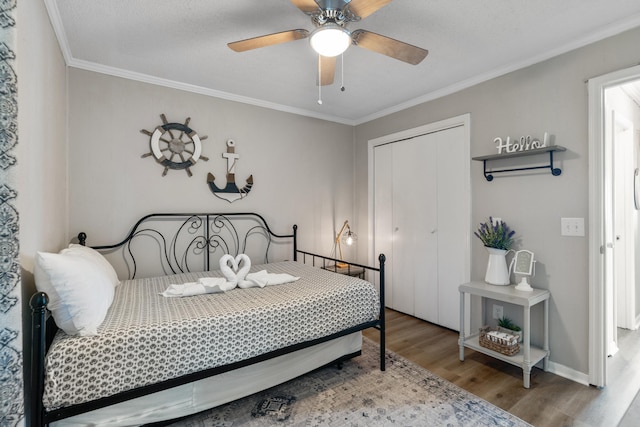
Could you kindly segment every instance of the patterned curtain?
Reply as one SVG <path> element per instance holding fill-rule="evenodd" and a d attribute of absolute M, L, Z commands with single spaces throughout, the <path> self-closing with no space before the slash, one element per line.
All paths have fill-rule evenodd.
<path fill-rule="evenodd" d="M 22 322 L 18 230 L 18 213 L 14 204 L 16 196 L 14 177 L 16 164 L 16 159 L 13 152 L 18 141 L 17 108 L 17 79 L 15 71 L 16 31 L 16 0 L 0 0 L 0 426 L 15 426 L 24 424 L 24 409 L 22 363 L 22 339 L 21 332 Z"/>

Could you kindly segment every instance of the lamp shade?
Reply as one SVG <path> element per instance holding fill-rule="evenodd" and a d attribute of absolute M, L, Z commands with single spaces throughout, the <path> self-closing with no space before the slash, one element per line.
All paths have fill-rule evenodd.
<path fill-rule="evenodd" d="M 332 23 L 328 23 L 323 26 L 318 28 L 311 34 L 310 43 L 313 49 L 319 54 L 326 57 L 333 57 L 342 54 L 348 48 L 351 43 L 351 37 L 349 31 L 339 25 Z"/>
<path fill-rule="evenodd" d="M 347 226 L 347 230 L 343 233 L 342 237 L 342 241 L 346 244 L 350 246 L 354 244 L 357 239 L 357 236 L 355 232 L 352 232 L 349 226 Z"/>

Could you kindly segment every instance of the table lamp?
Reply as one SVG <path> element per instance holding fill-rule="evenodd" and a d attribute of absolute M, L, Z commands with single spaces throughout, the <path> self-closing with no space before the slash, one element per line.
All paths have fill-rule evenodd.
<path fill-rule="evenodd" d="M 348 223 L 346 219 L 340 231 L 336 234 L 335 245 L 337 246 L 339 255 L 339 259 L 342 261 L 343 257 L 341 245 L 341 241 L 345 243 L 346 245 L 351 246 L 357 239 L 356 233 L 352 232 Z M 347 264 L 343 262 L 338 262 L 336 263 L 339 268 L 343 268 L 347 266 Z"/>

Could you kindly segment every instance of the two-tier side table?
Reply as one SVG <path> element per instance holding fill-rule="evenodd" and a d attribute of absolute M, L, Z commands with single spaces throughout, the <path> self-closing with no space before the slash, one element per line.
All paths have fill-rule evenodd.
<path fill-rule="evenodd" d="M 547 370 L 549 354 L 549 329 L 548 324 L 550 291 L 537 288 L 529 292 L 515 290 L 515 285 L 503 286 L 492 285 L 479 281 L 475 281 L 459 285 L 460 299 L 460 335 L 459 342 L 460 360 L 464 362 L 464 347 L 469 348 L 522 368 L 523 372 L 523 381 L 525 389 L 530 387 L 530 375 L 532 367 L 543 359 L 543 370 Z M 522 306 L 523 310 L 523 327 L 524 333 L 521 351 L 513 356 L 508 356 L 479 345 L 479 333 L 466 336 L 464 332 L 465 318 L 465 294 L 473 295 Z M 543 330 L 543 348 L 531 346 L 530 341 L 531 326 L 530 317 L 530 307 L 542 302 L 544 303 Z"/>

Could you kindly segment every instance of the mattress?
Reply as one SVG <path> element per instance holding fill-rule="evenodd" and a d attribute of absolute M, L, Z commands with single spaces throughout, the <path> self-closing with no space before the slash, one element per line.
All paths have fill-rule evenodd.
<path fill-rule="evenodd" d="M 45 360 L 45 386 L 43 402 L 47 410 L 81 403 L 210 368 L 222 366 L 292 345 L 324 337 L 376 319 L 379 313 L 379 302 L 377 290 L 367 281 L 290 261 L 253 266 L 252 271 L 266 270 L 270 273 L 287 273 L 301 278 L 295 282 L 262 288 L 236 289 L 223 293 L 180 298 L 165 298 L 159 294 L 172 284 L 192 282 L 202 277 L 221 277 L 219 272 L 193 273 L 125 281 L 117 287 L 114 301 L 96 336 L 83 337 L 69 336 L 59 330 Z"/>

